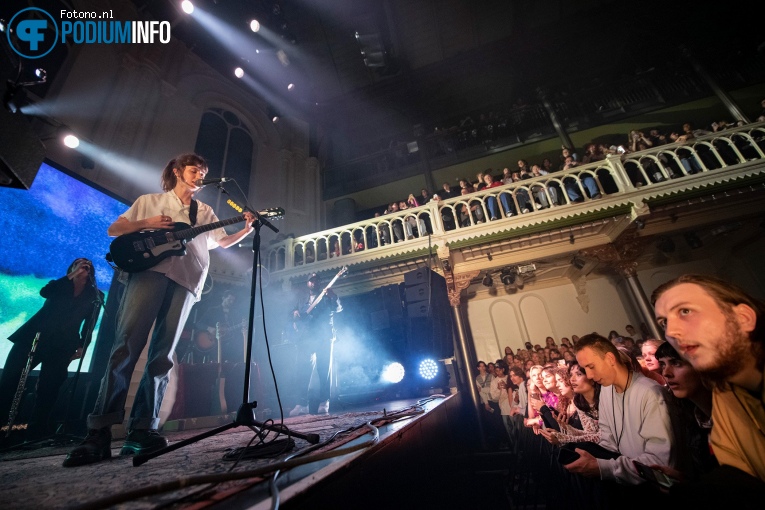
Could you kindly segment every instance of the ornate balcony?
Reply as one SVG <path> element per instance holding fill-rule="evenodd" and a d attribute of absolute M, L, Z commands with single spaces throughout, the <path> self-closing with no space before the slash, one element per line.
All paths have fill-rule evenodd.
<path fill-rule="evenodd" d="M 703 196 L 765 182 L 765 123 L 756 123 L 699 137 L 688 143 L 674 143 L 639 152 L 609 156 L 603 161 L 574 167 L 571 171 L 557 172 L 445 200 L 432 201 L 425 205 L 283 241 L 267 248 L 264 260 L 272 278 L 286 282 L 313 272 L 332 271 L 347 265 L 362 269 L 411 263 L 439 250 L 475 249 L 488 243 L 505 242 L 546 232 L 561 237 L 568 230 L 618 220 L 623 226 L 642 221 L 650 212 L 652 206 Z"/>

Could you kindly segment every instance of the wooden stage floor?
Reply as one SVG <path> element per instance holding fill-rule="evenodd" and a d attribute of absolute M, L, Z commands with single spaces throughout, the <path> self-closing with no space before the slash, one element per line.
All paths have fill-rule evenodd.
<path fill-rule="evenodd" d="M 135 468 L 131 457 L 118 456 L 122 440 L 112 442 L 112 460 L 75 468 L 64 468 L 60 465 L 71 446 L 50 445 L 33 449 L 17 449 L 0 453 L 0 490 L 4 508 L 20 509 L 97 508 L 143 509 L 152 508 L 271 508 L 276 496 L 281 508 L 321 508 L 327 503 L 336 508 L 384 507 L 380 498 L 362 505 L 352 499 L 371 492 L 359 484 L 378 469 L 390 474 L 392 483 L 403 476 L 407 470 L 395 466 L 413 466 L 427 455 L 433 441 L 442 444 L 449 438 L 448 423 L 456 420 L 458 394 L 348 406 L 328 416 L 303 416 L 284 419 L 284 425 L 298 433 L 319 435 L 321 441 L 316 448 L 298 437 L 292 450 L 283 451 L 290 443 L 288 436 L 269 431 L 264 441 L 277 449 L 267 457 L 250 458 L 248 444 L 257 444 L 258 436 L 248 427 L 233 428 L 154 458 Z M 232 422 L 231 416 L 187 420 L 174 424 L 176 431 L 164 431 L 171 444 Z M 381 471 L 374 474 L 380 481 L 388 478 Z M 272 475 L 277 468 L 281 468 L 275 482 Z"/>

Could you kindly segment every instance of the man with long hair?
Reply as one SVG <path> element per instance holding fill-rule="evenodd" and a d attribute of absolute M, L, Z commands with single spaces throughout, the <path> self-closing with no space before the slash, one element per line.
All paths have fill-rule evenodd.
<path fill-rule="evenodd" d="M 209 251 L 219 246 L 226 248 L 237 243 L 253 230 L 254 214 L 245 211 L 245 227 L 230 236 L 221 227 L 199 234 L 186 244 L 186 255 L 169 256 L 147 270 L 131 273 L 127 282 L 117 320 L 117 330 L 106 372 L 103 378 L 94 411 L 88 416 L 88 434 L 84 441 L 67 455 L 63 465 L 69 467 L 93 463 L 110 457 L 111 426 L 123 422 L 128 389 L 134 368 L 154 326 L 148 350 L 148 358 L 127 425 L 128 435 L 120 453 L 124 455 L 151 453 L 167 446 L 167 440 L 158 434 L 159 412 L 173 364 L 173 354 L 192 306 L 199 300 L 209 266 Z M 201 189 L 197 181 L 204 178 L 208 171 L 204 158 L 195 154 L 183 154 L 171 160 L 163 170 L 161 180 L 164 193 L 142 195 L 106 230 L 111 237 L 147 230 L 172 230 L 177 222 L 193 225 L 211 224 L 219 221 L 211 207 L 194 199 L 193 195 Z"/>
<path fill-rule="evenodd" d="M 666 282 L 655 290 L 651 299 L 655 307 L 656 320 L 665 333 L 666 340 L 699 372 L 713 382 L 711 446 L 720 464 L 733 467 L 765 482 L 765 390 L 763 386 L 765 303 L 749 295 L 740 288 L 713 276 L 696 274 L 687 274 Z"/>

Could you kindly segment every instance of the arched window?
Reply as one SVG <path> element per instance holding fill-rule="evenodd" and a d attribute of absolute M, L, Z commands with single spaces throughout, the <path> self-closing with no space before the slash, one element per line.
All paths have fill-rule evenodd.
<path fill-rule="evenodd" d="M 198 194 L 198 198 L 213 207 L 219 218 L 224 219 L 239 215 L 238 211 L 226 204 L 227 200 L 232 199 L 240 205 L 245 205 L 241 193 L 248 193 L 251 175 L 255 171 L 252 167 L 254 144 L 249 130 L 234 113 L 218 108 L 211 108 L 202 117 L 194 151 L 207 159 L 209 170 L 208 178 L 227 177 L 235 180 L 236 184 L 224 184 L 229 195 L 222 193 L 214 186 L 209 186 Z M 238 187 L 242 190 L 240 194 Z"/>

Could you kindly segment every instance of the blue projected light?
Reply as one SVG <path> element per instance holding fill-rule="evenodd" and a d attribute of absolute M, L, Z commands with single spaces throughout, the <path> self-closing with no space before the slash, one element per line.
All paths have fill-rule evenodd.
<path fill-rule="evenodd" d="M 111 241 L 106 232 L 109 225 L 129 207 L 122 202 L 43 162 L 29 190 L 0 187 L 0 201 L 3 205 L 3 229 L 6 241 L 0 251 L 0 368 L 4 365 L 12 344 L 6 339 L 40 309 L 44 300 L 39 294 L 40 289 L 51 280 L 64 276 L 68 267 L 76 258 L 85 257 L 93 262 L 97 284 L 100 290 L 108 294 L 114 272 L 104 259 Z M 83 364 L 83 371 L 88 371 L 103 314 L 102 310 Z M 79 360 L 70 363 L 69 371 L 76 370 Z"/>

